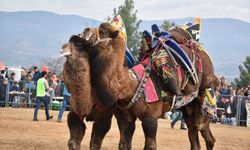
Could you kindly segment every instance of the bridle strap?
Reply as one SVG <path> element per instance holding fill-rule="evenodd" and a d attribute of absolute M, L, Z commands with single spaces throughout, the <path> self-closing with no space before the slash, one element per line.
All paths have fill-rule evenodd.
<path fill-rule="evenodd" d="M 96 35 L 97 41 L 91 46 L 95 46 L 100 43 L 105 42 L 106 42 L 105 46 L 107 46 L 112 39 L 113 38 L 107 38 L 101 39 L 100 36 L 99 32 L 99 28 L 96 28 Z"/>

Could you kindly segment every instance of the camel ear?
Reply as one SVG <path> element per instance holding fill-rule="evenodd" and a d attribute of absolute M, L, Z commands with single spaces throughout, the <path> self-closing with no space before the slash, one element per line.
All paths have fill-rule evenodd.
<path fill-rule="evenodd" d="M 119 32 L 117 29 L 116 31 L 112 32 L 110 36 L 110 37 L 114 39 L 115 38 L 118 36 Z"/>

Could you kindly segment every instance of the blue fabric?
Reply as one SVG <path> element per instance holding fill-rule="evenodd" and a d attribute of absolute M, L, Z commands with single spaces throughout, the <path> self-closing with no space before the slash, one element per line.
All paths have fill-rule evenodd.
<path fill-rule="evenodd" d="M 64 96 L 64 98 L 63 103 L 58 116 L 58 120 L 60 120 L 61 122 L 63 114 L 67 106 L 68 107 L 70 104 L 70 96 Z"/>
<path fill-rule="evenodd" d="M 63 91 L 63 96 L 71 96 L 71 95 L 68 91 L 65 85 Z"/>
<path fill-rule="evenodd" d="M 133 56 L 128 48 L 126 48 L 126 51 L 125 56 L 126 62 L 129 68 L 132 68 L 135 64 L 135 60 Z"/>
<path fill-rule="evenodd" d="M 156 24 L 153 24 L 151 27 L 152 33 L 156 33 L 161 31 L 160 30 Z"/>
<path fill-rule="evenodd" d="M 184 121 L 182 112 L 178 110 L 177 110 L 173 112 L 171 116 L 172 121 L 171 122 L 172 126 L 174 126 L 178 120 L 181 120 L 181 127 L 185 127 L 185 121 Z"/>
<path fill-rule="evenodd" d="M 166 44 L 174 50 L 182 57 L 189 67 L 190 68 L 192 68 L 191 62 L 189 61 L 188 57 L 184 52 L 184 51 L 175 41 L 171 40 L 167 40 L 166 43 Z M 176 54 L 172 53 L 175 57 L 178 61 L 179 60 L 179 62 L 181 62 L 178 57 L 174 55 Z"/>
<path fill-rule="evenodd" d="M 47 121 L 49 118 L 49 112 L 48 101 L 48 97 L 46 96 L 44 97 L 37 97 L 36 100 L 36 104 L 35 102 L 36 105 L 34 113 L 34 118 L 32 119 L 37 119 L 38 112 L 39 108 L 40 110 L 41 102 L 43 102 L 45 107 L 45 113 Z"/>
<path fill-rule="evenodd" d="M 144 38 L 152 38 L 149 32 L 145 30 L 144 30 L 142 34 Z"/>

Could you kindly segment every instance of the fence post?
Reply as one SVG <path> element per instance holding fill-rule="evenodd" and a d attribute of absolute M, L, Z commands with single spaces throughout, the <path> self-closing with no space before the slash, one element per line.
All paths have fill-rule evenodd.
<path fill-rule="evenodd" d="M 240 96 L 237 96 L 237 111 L 236 115 L 237 113 L 236 117 L 237 121 L 237 125 L 240 125 L 241 117 L 241 106 L 242 98 L 244 97 Z"/>
<path fill-rule="evenodd" d="M 7 82 L 8 80 L 6 90 L 5 104 L 6 107 L 9 107 L 9 93 L 10 81 L 8 79 Z"/>
<path fill-rule="evenodd" d="M 31 91 L 31 83 L 32 82 L 28 81 L 29 82 L 29 86 L 28 93 L 29 91 L 28 98 L 29 108 L 31 106 L 31 102 L 30 97 L 31 93 L 30 95 Z"/>

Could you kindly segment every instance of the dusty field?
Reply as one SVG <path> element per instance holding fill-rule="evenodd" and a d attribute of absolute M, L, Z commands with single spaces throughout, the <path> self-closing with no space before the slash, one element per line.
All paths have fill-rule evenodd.
<path fill-rule="evenodd" d="M 64 117 L 62 123 L 57 123 L 55 117 L 56 119 L 59 111 L 50 111 L 54 115 L 54 119 L 50 121 L 45 121 L 44 109 L 39 111 L 39 122 L 32 122 L 33 113 L 33 109 L 9 108 L 0 108 L 0 150 L 18 149 L 33 150 L 49 150 L 47 149 L 56 150 L 67 150 L 67 145 L 66 145 L 69 135 L 66 122 L 66 118 L 67 112 L 65 112 Z M 213 124 L 211 127 L 217 141 L 216 143 L 215 150 L 250 150 L 250 129 L 242 127 L 234 127 L 230 126 L 218 125 Z M 161 119 L 159 122 L 159 126 L 157 138 L 158 148 L 160 150 L 182 150 L 189 149 L 189 143 L 187 135 L 187 131 L 179 130 L 179 123 L 174 130 L 170 129 L 169 121 Z M 119 134 L 115 119 L 113 119 L 113 123 L 111 129 L 106 136 L 103 143 L 103 150 L 113 150 L 117 149 L 119 138 Z M 143 149 L 144 138 L 142 130 L 139 123 L 141 122 L 137 121 L 136 130 L 133 139 L 133 149 L 138 150 Z M 92 123 L 87 123 L 87 130 L 84 139 L 82 143 L 82 149 L 88 149 L 88 145 L 90 138 L 91 131 L 91 127 Z M 205 149 L 205 144 L 203 139 L 201 139 L 202 149 Z"/>

